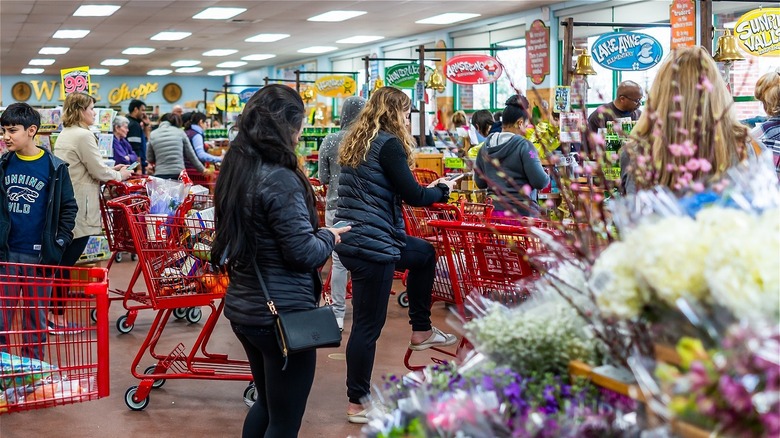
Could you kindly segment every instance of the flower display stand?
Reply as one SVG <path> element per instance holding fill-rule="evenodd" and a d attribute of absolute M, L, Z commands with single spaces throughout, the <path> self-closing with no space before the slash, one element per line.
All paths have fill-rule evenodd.
<path fill-rule="evenodd" d="M 583 377 L 588 379 L 598 386 L 609 390 L 619 394 L 624 395 L 641 402 L 645 401 L 644 397 L 640 389 L 636 384 L 628 382 L 626 379 L 621 379 L 599 372 L 594 368 L 587 364 L 577 360 L 569 362 L 569 374 L 573 377 Z"/>

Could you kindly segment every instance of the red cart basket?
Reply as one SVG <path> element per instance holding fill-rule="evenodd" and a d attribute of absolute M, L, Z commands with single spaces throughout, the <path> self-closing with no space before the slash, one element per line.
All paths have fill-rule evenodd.
<path fill-rule="evenodd" d="M 52 407 L 98 399 L 109 395 L 109 375 L 107 270 L 103 268 L 70 268 L 0 262 L 0 414 Z M 63 307 L 74 327 L 56 335 L 49 333 L 46 317 L 51 306 Z M 51 298 L 53 288 L 68 288 L 67 296 Z M 96 309 L 96 324 L 91 324 L 90 315 L 92 309 Z"/>
<path fill-rule="evenodd" d="M 128 220 L 148 289 L 151 307 L 158 312 L 150 329 L 131 365 L 132 375 L 141 380 L 140 385 L 129 387 L 125 395 L 125 402 L 131 410 L 144 410 L 148 404 L 150 391 L 163 385 L 167 379 L 195 379 L 252 381 L 248 361 L 231 359 L 225 354 L 215 354 L 207 351 L 208 342 L 224 307 L 224 296 L 228 283 L 227 275 L 223 272 L 216 270 L 210 262 L 212 241 L 214 234 L 214 221 L 184 214 L 188 209 L 186 205 L 175 215 L 165 216 L 149 214 L 149 198 L 131 195 L 114 200 L 109 203 L 124 210 Z M 173 312 L 178 308 L 198 309 L 202 306 L 210 308 L 210 313 L 192 347 L 188 348 L 181 341 L 169 352 L 158 353 L 156 349 Z M 135 371 L 148 352 L 157 362 L 140 373 Z M 244 391 L 245 400 L 255 388 L 251 385 Z"/>

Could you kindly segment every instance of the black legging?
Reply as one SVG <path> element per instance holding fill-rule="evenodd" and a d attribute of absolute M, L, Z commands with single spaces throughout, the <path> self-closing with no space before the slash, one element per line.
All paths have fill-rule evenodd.
<path fill-rule="evenodd" d="M 74 266 L 84 251 L 89 241 L 89 236 L 86 236 L 74 239 L 64 252 L 60 262 L 60 266 L 69 267 Z M 65 306 L 68 301 L 55 298 L 66 298 L 69 291 L 68 287 L 55 287 L 52 292 L 54 300 L 52 302 L 51 311 L 57 315 L 63 315 L 65 311 Z M 70 271 L 57 270 L 56 278 L 70 279 Z"/>
<path fill-rule="evenodd" d="M 316 362 L 316 350 L 289 355 L 287 369 L 282 371 L 284 362 L 273 326 L 269 327 L 251 327 L 232 324 L 233 331 L 245 349 L 256 388 L 257 400 L 250 409 L 245 419 L 242 438 L 296 438 L 298 434 L 315 374 Z"/>
<path fill-rule="evenodd" d="M 422 239 L 406 237 L 406 246 L 401 253 L 401 259 L 396 263 L 373 263 L 362 258 L 339 255 L 342 262 L 352 275 L 352 328 L 346 350 L 347 362 L 347 393 L 350 403 L 360 404 L 362 398 L 370 394 L 371 378 L 375 356 L 376 344 L 386 320 L 388 300 L 392 285 L 394 271 L 410 270 L 407 280 L 407 291 L 409 299 L 409 316 L 413 331 L 426 331 L 431 329 L 430 314 L 431 296 L 436 266 L 436 255 L 433 246 Z"/>

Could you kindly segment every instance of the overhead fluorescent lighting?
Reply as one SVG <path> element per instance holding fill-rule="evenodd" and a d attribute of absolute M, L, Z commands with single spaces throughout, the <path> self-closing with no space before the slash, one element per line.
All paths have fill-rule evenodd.
<path fill-rule="evenodd" d="M 121 66 L 126 64 L 130 61 L 126 59 L 105 59 L 99 64 L 106 66 Z"/>
<path fill-rule="evenodd" d="M 203 56 L 214 57 L 228 56 L 238 52 L 238 50 L 232 49 L 215 49 L 202 53 Z"/>
<path fill-rule="evenodd" d="M 175 71 L 178 73 L 194 73 L 202 71 L 204 69 L 201 67 L 180 67 L 182 68 L 177 68 Z"/>
<path fill-rule="evenodd" d="M 39 50 L 38 54 L 49 55 L 56 55 L 63 54 L 67 53 L 70 49 L 71 48 L 63 47 L 44 47 Z"/>
<path fill-rule="evenodd" d="M 172 73 L 172 70 L 166 69 L 154 69 L 147 72 L 147 75 L 152 76 L 162 76 L 167 75 Z"/>
<path fill-rule="evenodd" d="M 517 39 L 501 42 L 502 43 L 497 43 L 498 46 L 507 47 L 522 47 L 526 45 L 526 40 L 523 38 L 519 38 L 521 39 Z"/>
<path fill-rule="evenodd" d="M 276 56 L 277 55 L 271 54 L 251 54 L 253 55 L 248 55 L 241 58 L 242 60 L 247 61 L 260 61 L 268 59 L 270 59 Z"/>
<path fill-rule="evenodd" d="M 32 59 L 29 61 L 29 65 L 33 65 L 44 66 L 52 65 L 55 61 L 54 59 Z"/>
<path fill-rule="evenodd" d="M 229 62 L 225 62 L 217 64 L 216 67 L 221 68 L 231 68 L 240 67 L 248 64 L 246 63 L 248 62 L 240 61 L 227 61 Z"/>
<path fill-rule="evenodd" d="M 366 11 L 334 10 L 318 15 L 308 18 L 307 21 L 334 22 L 338 22 L 343 21 L 360 16 L 366 14 Z"/>
<path fill-rule="evenodd" d="M 235 72 L 231 70 L 213 70 L 215 71 L 208 72 L 207 75 L 212 76 L 226 76 L 234 74 Z"/>
<path fill-rule="evenodd" d="M 157 49 L 145 47 L 130 47 L 121 52 L 123 53 L 121 54 L 132 55 L 145 55 L 153 52 Z"/>
<path fill-rule="evenodd" d="M 734 29 L 737 23 L 737 21 L 731 21 L 723 24 L 723 27 L 726 28 L 730 29 Z"/>
<path fill-rule="evenodd" d="M 150 38 L 151 40 L 164 41 L 176 41 L 181 40 L 190 36 L 191 32 L 167 31 L 163 31 L 155 35 Z"/>
<path fill-rule="evenodd" d="M 414 23 L 421 24 L 434 24 L 439 25 L 450 24 L 462 21 L 481 16 L 481 14 L 469 13 L 446 13 L 438 15 L 419 20 Z"/>
<path fill-rule="evenodd" d="M 299 53 L 318 54 L 325 53 L 337 50 L 339 49 L 337 47 L 329 46 L 312 46 L 302 49 L 298 50 Z"/>
<path fill-rule="evenodd" d="M 40 74 L 44 72 L 44 69 L 42 68 L 25 68 L 21 70 L 22 75 L 23 74 Z"/>
<path fill-rule="evenodd" d="M 273 42 L 290 37 L 290 35 L 288 34 L 266 33 L 262 33 L 251 37 L 244 40 L 246 42 Z"/>
<path fill-rule="evenodd" d="M 74 12 L 73 16 L 92 17 L 101 17 L 110 16 L 116 12 L 121 7 L 117 5 L 82 5 Z"/>
<path fill-rule="evenodd" d="M 104 69 L 96 68 L 94 69 L 90 68 L 88 73 L 92 76 L 99 76 L 108 74 L 110 70 L 108 69 Z"/>
<path fill-rule="evenodd" d="M 384 39 L 384 36 L 355 36 L 347 38 L 336 41 L 336 43 L 349 44 L 360 44 L 367 43 Z"/>
<path fill-rule="evenodd" d="M 202 62 L 198 60 L 179 60 L 172 63 L 171 62 L 171 66 L 176 67 L 190 67 L 198 65 Z"/>
<path fill-rule="evenodd" d="M 193 16 L 192 19 L 214 19 L 212 20 L 228 19 L 240 14 L 246 11 L 246 8 L 223 7 L 210 7 Z"/>
<path fill-rule="evenodd" d="M 88 30 L 59 30 L 51 37 L 57 39 L 78 39 L 83 38 L 91 32 Z"/>

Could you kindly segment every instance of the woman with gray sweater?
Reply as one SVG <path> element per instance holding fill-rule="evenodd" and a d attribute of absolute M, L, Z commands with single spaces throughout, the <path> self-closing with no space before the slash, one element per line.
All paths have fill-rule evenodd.
<path fill-rule="evenodd" d="M 154 176 L 159 178 L 177 180 L 180 174 L 185 168 L 184 156 L 188 159 L 198 171 L 205 174 L 210 174 L 199 160 L 185 132 L 181 129 L 182 123 L 181 116 L 170 113 L 162 116 L 160 125 L 150 134 L 147 156 L 148 163 L 154 163 Z"/>

